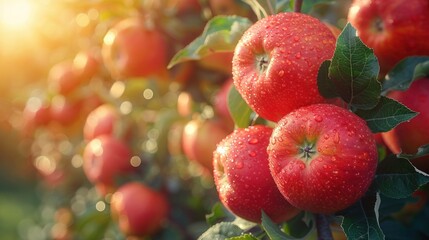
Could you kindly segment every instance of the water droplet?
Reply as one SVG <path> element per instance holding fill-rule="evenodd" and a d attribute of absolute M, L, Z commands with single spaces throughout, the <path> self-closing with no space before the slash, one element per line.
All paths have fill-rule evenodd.
<path fill-rule="evenodd" d="M 334 139 L 333 139 L 335 144 L 336 142 L 338 144 L 340 141 L 340 137 L 338 132 L 335 132 Z"/>
<path fill-rule="evenodd" d="M 324 119 L 320 116 L 318 114 L 315 118 L 315 121 L 318 122 L 322 122 L 323 120 Z"/>
<path fill-rule="evenodd" d="M 256 156 L 256 152 L 252 151 L 251 151 L 248 153 L 250 157 L 255 157 Z"/>
<path fill-rule="evenodd" d="M 336 174 L 340 173 L 336 170 L 335 170 L 331 173 Z"/>
<path fill-rule="evenodd" d="M 295 56 L 296 59 L 300 59 L 301 57 L 301 53 L 297 53 Z"/>
<path fill-rule="evenodd" d="M 278 76 L 281 77 L 284 75 L 284 71 L 282 70 L 281 70 L 278 72 Z"/>
<path fill-rule="evenodd" d="M 299 37 L 297 36 L 296 36 L 292 39 L 296 42 L 300 41 L 299 40 Z"/>
<path fill-rule="evenodd" d="M 248 140 L 248 143 L 251 144 L 257 144 L 258 143 L 258 139 L 254 138 L 250 138 L 252 139 Z"/>
<path fill-rule="evenodd" d="M 323 136 L 325 140 L 329 139 L 329 135 L 328 134 L 324 134 L 324 136 Z"/>
<path fill-rule="evenodd" d="M 242 161 L 237 161 L 236 165 L 234 166 L 238 169 L 242 169 L 244 165 Z"/>

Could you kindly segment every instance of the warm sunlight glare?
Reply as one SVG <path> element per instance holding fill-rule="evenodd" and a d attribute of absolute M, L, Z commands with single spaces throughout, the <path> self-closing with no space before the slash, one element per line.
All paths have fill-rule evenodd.
<path fill-rule="evenodd" d="M 0 27 L 7 28 L 13 30 L 20 30 L 25 28 L 30 22 L 32 17 L 33 11 L 33 6 L 29 0 L 0 0 Z"/>

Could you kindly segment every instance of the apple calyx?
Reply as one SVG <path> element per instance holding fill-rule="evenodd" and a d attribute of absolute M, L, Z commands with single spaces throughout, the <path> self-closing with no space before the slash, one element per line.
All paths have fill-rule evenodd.
<path fill-rule="evenodd" d="M 313 159 L 318 155 L 318 153 L 315 148 L 316 143 L 315 142 L 311 142 L 307 140 L 305 140 L 302 145 L 299 146 L 298 153 L 300 159 L 302 160 L 308 165 L 311 161 Z"/>
<path fill-rule="evenodd" d="M 375 31 L 376 33 L 380 33 L 384 31 L 384 25 L 383 20 L 379 17 L 378 17 L 374 19 L 372 23 L 372 27 Z"/>
<path fill-rule="evenodd" d="M 262 73 L 266 71 L 270 62 L 270 60 L 269 56 L 265 53 L 264 54 L 258 55 L 256 57 L 256 66 L 257 72 Z"/>

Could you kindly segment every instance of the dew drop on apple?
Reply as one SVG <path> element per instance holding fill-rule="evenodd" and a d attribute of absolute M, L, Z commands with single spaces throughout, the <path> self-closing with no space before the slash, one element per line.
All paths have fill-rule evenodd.
<path fill-rule="evenodd" d="M 251 151 L 248 153 L 250 157 L 255 157 L 256 156 L 256 152 L 252 151 Z"/>
<path fill-rule="evenodd" d="M 315 118 L 315 121 L 318 122 L 322 122 L 323 121 L 323 117 L 319 115 L 318 114 Z"/>
<path fill-rule="evenodd" d="M 280 77 L 284 76 L 284 70 L 280 70 L 278 73 L 279 78 Z"/>
<path fill-rule="evenodd" d="M 248 140 L 248 143 L 251 144 L 257 144 L 258 143 L 258 139 L 254 138 L 250 138 L 252 139 Z"/>
<path fill-rule="evenodd" d="M 296 55 L 295 53 L 295 58 L 298 59 L 302 58 L 301 57 L 301 53 L 299 51 Z"/>
<path fill-rule="evenodd" d="M 234 166 L 238 169 L 242 169 L 244 165 L 242 161 L 237 161 L 236 165 Z"/>
<path fill-rule="evenodd" d="M 334 143 L 337 143 L 337 145 L 340 141 L 340 137 L 338 132 L 335 132 L 334 139 Z"/>

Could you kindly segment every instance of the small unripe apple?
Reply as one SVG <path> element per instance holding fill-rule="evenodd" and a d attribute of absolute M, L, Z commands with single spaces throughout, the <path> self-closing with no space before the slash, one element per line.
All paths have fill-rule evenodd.
<path fill-rule="evenodd" d="M 169 213 L 169 205 L 164 195 L 139 182 L 129 182 L 120 187 L 113 195 L 111 201 L 111 209 L 113 217 L 118 220 L 120 230 L 126 235 L 137 236 L 148 236 L 153 234 L 162 228 L 163 223 L 166 221 Z"/>

